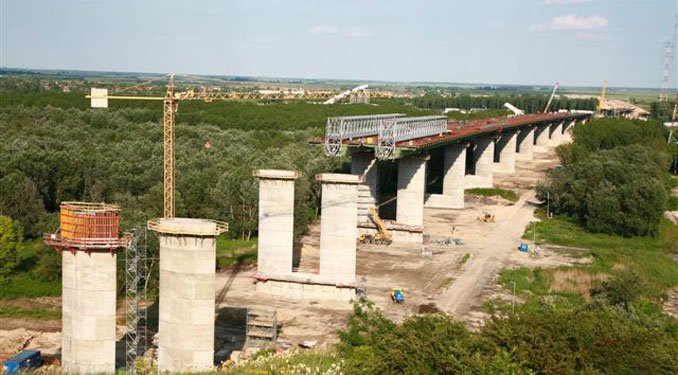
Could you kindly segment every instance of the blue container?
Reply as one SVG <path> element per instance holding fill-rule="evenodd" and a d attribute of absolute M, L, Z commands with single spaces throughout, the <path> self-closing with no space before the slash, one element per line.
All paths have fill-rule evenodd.
<path fill-rule="evenodd" d="M 25 350 L 20 353 L 12 357 L 4 362 L 3 366 L 4 372 L 8 375 L 18 374 L 20 370 L 31 369 L 38 368 L 42 363 L 41 355 L 40 351 L 30 350 Z"/>
<path fill-rule="evenodd" d="M 524 252 L 528 252 L 529 248 L 527 243 L 521 243 L 519 246 L 519 251 Z"/>

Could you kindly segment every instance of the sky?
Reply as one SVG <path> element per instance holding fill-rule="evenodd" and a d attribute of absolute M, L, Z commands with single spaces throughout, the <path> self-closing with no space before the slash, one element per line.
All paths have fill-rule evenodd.
<path fill-rule="evenodd" d="M 230 75 L 418 82 L 422 81 L 467 83 L 549 85 L 557 81 L 566 86 L 600 86 L 603 80 L 616 87 L 661 87 L 662 44 L 672 38 L 676 14 L 676 0 L 224 0 L 164 1 L 148 0 L 0 0 L 0 67 Z"/>

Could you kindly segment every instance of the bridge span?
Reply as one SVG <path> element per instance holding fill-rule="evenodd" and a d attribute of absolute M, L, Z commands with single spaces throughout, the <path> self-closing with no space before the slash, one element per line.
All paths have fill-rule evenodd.
<path fill-rule="evenodd" d="M 380 215 L 395 220 L 387 220 L 387 226 L 393 234 L 394 242 L 422 244 L 424 229 L 424 207 L 456 209 L 464 209 L 464 190 L 474 188 L 492 188 L 495 174 L 514 174 L 516 160 L 528 161 L 540 156 L 537 151 L 571 142 L 571 130 L 576 124 L 586 122 L 591 114 L 572 112 L 565 112 L 482 119 L 467 121 L 448 121 L 445 116 L 406 117 L 401 114 L 328 118 L 325 139 L 312 139 L 311 143 L 323 145 L 328 156 L 348 155 L 351 159 L 351 173 L 362 177 L 358 200 L 358 225 L 360 234 L 376 232 L 376 228 L 367 215 L 368 207 L 376 207 Z"/>

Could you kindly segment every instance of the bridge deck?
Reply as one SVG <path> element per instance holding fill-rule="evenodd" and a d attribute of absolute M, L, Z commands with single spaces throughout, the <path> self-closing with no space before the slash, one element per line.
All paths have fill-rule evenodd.
<path fill-rule="evenodd" d="M 579 120 L 589 117 L 587 113 L 549 113 L 541 114 L 526 115 L 515 117 L 498 117 L 467 121 L 463 123 L 451 120 L 448 124 L 448 131 L 442 134 L 409 140 L 395 143 L 396 151 L 396 158 L 415 152 L 427 149 L 435 148 L 462 141 L 470 140 L 475 137 L 487 134 L 499 134 L 506 129 L 517 129 L 527 126 L 554 122 L 560 120 Z M 345 140 L 341 143 L 349 149 L 364 148 L 376 148 L 378 144 L 377 135 Z M 323 144 L 323 139 L 315 138 L 308 141 L 314 144 Z"/>

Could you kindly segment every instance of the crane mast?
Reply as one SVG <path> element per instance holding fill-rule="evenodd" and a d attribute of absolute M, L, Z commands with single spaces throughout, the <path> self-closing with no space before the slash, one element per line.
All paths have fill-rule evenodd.
<path fill-rule="evenodd" d="M 164 98 L 164 115 L 163 119 L 164 139 L 163 173 L 164 177 L 163 192 L 164 190 L 164 218 L 170 218 L 175 217 L 175 126 L 176 114 L 178 107 L 178 101 L 175 97 L 174 75 L 170 73 L 166 94 Z"/>

